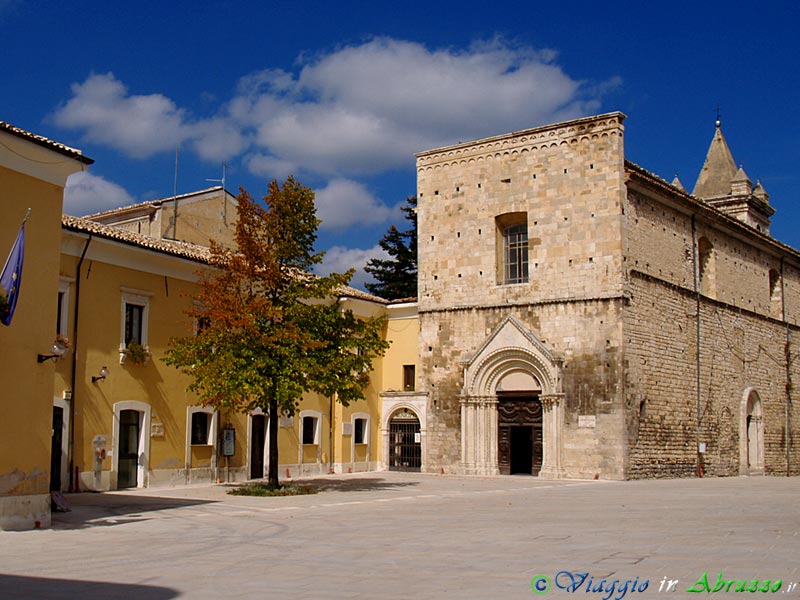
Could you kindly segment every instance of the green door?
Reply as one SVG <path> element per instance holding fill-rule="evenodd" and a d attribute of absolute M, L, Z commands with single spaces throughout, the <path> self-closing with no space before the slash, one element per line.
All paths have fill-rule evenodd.
<path fill-rule="evenodd" d="M 138 482 L 139 443 L 140 433 L 140 412 L 133 410 L 121 410 L 120 415 L 118 461 L 118 488 L 136 487 Z"/>

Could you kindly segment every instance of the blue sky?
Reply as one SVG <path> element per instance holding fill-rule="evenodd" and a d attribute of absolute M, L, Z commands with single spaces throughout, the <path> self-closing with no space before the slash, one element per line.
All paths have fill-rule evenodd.
<path fill-rule="evenodd" d="M 405 227 L 398 206 L 415 191 L 414 152 L 575 117 L 619 110 L 626 114 L 626 158 L 671 181 L 676 172 L 691 192 L 711 140 L 719 104 L 725 135 L 735 158 L 754 182 L 761 179 L 776 210 L 771 233 L 778 239 L 800 249 L 800 126 L 795 115 L 800 99 L 800 2 L 730 3 L 464 2 L 142 2 L 131 3 L 0 0 L 0 33 L 4 58 L 0 66 L 0 120 L 79 148 L 96 161 L 88 172 L 69 180 L 64 211 L 77 215 L 172 195 L 176 147 L 180 147 L 178 194 L 215 185 L 226 162 L 228 190 L 243 186 L 260 197 L 268 181 L 291 173 L 316 190 L 321 225 L 317 249 L 327 250 L 326 268 L 342 270 L 377 254 L 377 242 L 392 222 Z"/>

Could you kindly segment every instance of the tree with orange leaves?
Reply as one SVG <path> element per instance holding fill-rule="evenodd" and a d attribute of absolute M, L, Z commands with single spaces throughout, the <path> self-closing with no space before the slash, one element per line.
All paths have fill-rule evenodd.
<path fill-rule="evenodd" d="M 336 399 L 346 406 L 349 402 L 363 398 L 372 360 L 389 346 L 381 337 L 382 319 L 360 319 L 337 303 L 340 289 L 348 283 L 353 271 L 321 277 L 310 274 L 315 264 L 320 264 L 323 254 L 313 250 L 318 226 L 313 191 L 290 177 L 281 185 L 272 180 L 262 206 L 242 189 L 237 199 L 236 251 L 211 243 L 213 271 L 202 276 L 197 302 L 190 313 L 199 325 L 197 335 L 172 339 L 165 361 L 193 378 L 189 389 L 198 393 L 202 403 L 219 409 L 246 412 L 260 408 L 269 418 L 268 486 L 278 488 L 278 416 L 293 414 L 305 392 L 315 392 Z"/>

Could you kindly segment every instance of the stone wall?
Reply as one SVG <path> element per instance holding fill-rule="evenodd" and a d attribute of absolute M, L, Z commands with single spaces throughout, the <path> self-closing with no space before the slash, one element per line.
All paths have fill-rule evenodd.
<path fill-rule="evenodd" d="M 743 420 L 743 398 L 746 390 L 754 389 L 761 399 L 764 413 L 764 469 L 767 474 L 786 474 L 786 393 L 787 375 L 785 357 L 786 327 L 777 321 L 705 298 L 700 299 L 700 432 L 697 436 L 697 300 L 691 291 L 634 271 L 631 275 L 631 301 L 625 316 L 625 398 L 630 453 L 627 474 L 630 478 L 688 476 L 696 473 L 697 441 L 708 444 L 703 458 L 705 475 L 736 475 L 741 472 L 740 445 L 745 443 L 741 424 Z M 800 351 L 800 333 L 793 326 L 792 355 Z M 795 414 L 790 429 L 793 441 L 798 439 L 800 425 Z M 792 380 L 798 381 L 800 369 L 795 361 L 790 372 Z M 791 473 L 800 471 L 798 458 L 793 456 Z"/>
<path fill-rule="evenodd" d="M 624 316 L 625 400 L 629 454 L 628 477 L 690 476 L 697 472 L 697 443 L 708 445 L 703 458 L 705 475 L 735 475 L 748 469 L 742 462 L 742 444 L 746 445 L 744 391 L 755 390 L 763 403 L 764 451 L 764 472 L 786 473 L 786 356 L 787 324 L 782 322 L 784 303 L 791 332 L 797 330 L 799 280 L 794 253 L 756 232 L 748 230 L 719 216 L 698 201 L 686 197 L 666 198 L 633 187 L 625 204 L 629 303 Z M 694 290 L 695 265 L 703 259 L 692 243 L 703 238 L 710 242 L 711 252 L 699 282 L 700 331 L 697 326 L 698 296 Z M 697 380 L 698 336 L 700 352 L 700 432 L 698 437 Z M 783 275 L 777 286 L 771 285 L 770 273 Z M 795 332 L 791 354 L 800 350 Z M 797 363 L 793 363 L 791 379 L 798 380 Z M 796 437 L 799 426 L 792 422 L 790 429 Z M 794 459 L 790 470 L 796 471 L 800 462 Z"/>
<path fill-rule="evenodd" d="M 477 350 L 501 321 L 508 315 L 516 316 L 536 336 L 563 357 L 563 390 L 565 394 L 565 421 L 563 435 L 563 464 L 567 477 L 593 477 L 595 473 L 604 478 L 622 479 L 625 449 L 622 392 L 622 373 L 620 368 L 621 328 L 621 299 L 611 300 L 582 300 L 505 308 L 473 308 L 421 314 L 421 360 L 429 393 L 427 470 L 434 472 L 457 470 L 460 461 L 461 433 L 459 394 L 463 385 L 462 360 Z M 594 416 L 594 427 L 579 427 L 579 416 Z"/>
<path fill-rule="evenodd" d="M 618 293 L 621 288 L 622 204 L 624 200 L 622 116 L 618 113 L 478 141 L 418 155 L 419 306 L 421 311 L 451 307 L 486 306 Z M 509 213 L 524 213 L 527 217 L 529 248 L 529 283 L 502 286 L 502 260 L 498 255 L 497 217 Z"/>
<path fill-rule="evenodd" d="M 793 356 L 800 350 L 800 254 L 623 160 L 623 115 L 614 113 L 467 143 L 417 155 L 419 251 L 419 382 L 428 399 L 426 469 L 433 472 L 459 470 L 462 428 L 460 406 L 464 365 L 509 314 L 560 357 L 565 422 L 560 431 L 563 474 L 568 477 L 622 478 L 688 476 L 696 474 L 698 441 L 707 445 L 702 464 L 707 475 L 733 475 L 747 470 L 747 397 L 760 397 L 763 443 L 761 472 L 780 474 L 786 471 L 787 429 L 787 383 L 800 380 L 800 361 L 795 361 L 787 377 L 786 348 L 788 322 Z M 504 283 L 501 228 L 508 218 L 528 223 L 529 281 Z M 700 331 L 698 344 L 695 272 L 700 273 Z M 698 346 L 700 359 L 700 431 L 698 436 L 697 383 Z M 790 414 L 791 437 L 798 435 L 797 419 Z M 800 461 L 790 457 L 792 472 L 800 471 Z"/>
<path fill-rule="evenodd" d="M 478 348 L 508 314 L 517 317 L 536 336 L 564 357 L 565 427 L 563 438 L 563 460 L 567 476 L 623 477 L 624 457 L 620 357 L 621 343 L 620 303 L 622 298 L 622 207 L 624 200 L 623 115 L 614 113 L 482 140 L 420 154 L 418 160 L 419 301 L 420 323 L 420 382 L 429 396 L 426 469 L 433 472 L 458 470 L 461 459 L 460 393 L 463 383 L 463 359 Z M 529 245 L 529 281 L 504 285 L 497 218 L 508 213 L 523 213 L 527 221 Z M 593 426 L 578 427 L 578 415 L 594 417 Z"/>

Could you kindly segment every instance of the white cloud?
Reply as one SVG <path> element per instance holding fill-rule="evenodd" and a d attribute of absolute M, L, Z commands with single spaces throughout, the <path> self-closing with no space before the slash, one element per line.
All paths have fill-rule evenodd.
<path fill-rule="evenodd" d="M 111 73 L 90 75 L 83 84 L 72 84 L 72 98 L 55 112 L 54 119 L 58 126 L 73 129 L 82 129 L 86 140 L 107 145 L 123 151 L 134 157 L 142 158 L 167 149 L 174 149 L 190 134 L 184 124 L 185 113 L 170 100 L 161 94 L 141 95 L 129 95 L 126 87 Z"/>
<path fill-rule="evenodd" d="M 599 104 L 584 84 L 571 78 L 554 63 L 554 52 L 513 47 L 498 40 L 473 46 L 465 51 L 431 50 L 418 43 L 378 37 L 361 45 L 345 47 L 305 62 L 296 77 L 282 71 L 263 71 L 243 78 L 239 88 L 242 95 L 231 102 L 231 113 L 257 130 L 256 143 L 266 154 L 298 164 L 314 173 L 346 175 L 372 173 L 410 163 L 415 152 L 460 141 L 524 128 L 556 120 L 575 117 L 597 110 Z M 591 91 L 607 89 L 607 84 L 594 86 Z"/>
<path fill-rule="evenodd" d="M 203 159 L 210 162 L 222 162 L 239 155 L 249 146 L 245 133 L 225 118 L 218 117 L 199 122 L 191 128 L 192 145 L 199 156 Z"/>
<path fill-rule="evenodd" d="M 245 158 L 244 161 L 248 169 L 252 174 L 272 179 L 282 180 L 286 179 L 288 175 L 293 174 L 299 170 L 296 164 L 289 161 L 282 160 L 275 157 L 261 154 L 254 154 Z"/>
<path fill-rule="evenodd" d="M 63 212 L 70 215 L 79 216 L 91 214 L 135 203 L 133 197 L 120 186 L 101 177 L 93 175 L 86 171 L 82 171 L 73 174 L 68 178 L 64 194 L 64 203 Z"/>
<path fill-rule="evenodd" d="M 171 151 L 188 141 L 202 159 L 215 162 L 227 160 L 244 152 L 249 144 L 245 130 L 227 115 L 222 115 L 200 120 L 192 120 L 187 111 L 178 107 L 172 100 L 161 94 L 130 95 L 126 86 L 111 73 L 90 75 L 84 82 L 72 84 L 72 97 L 54 112 L 53 119 L 59 127 L 82 130 L 84 140 L 113 147 L 135 158 L 146 158 L 162 151 Z"/>
<path fill-rule="evenodd" d="M 334 246 L 327 251 L 322 264 L 317 266 L 315 270 L 319 275 L 327 275 L 334 272 L 342 273 L 352 268 L 357 270 L 350 283 L 352 287 L 363 289 L 365 282 L 373 281 L 372 277 L 363 270 L 368 261 L 373 258 L 380 258 L 385 259 L 389 257 L 378 245 L 367 249 L 352 249 L 341 246 Z"/>
<path fill-rule="evenodd" d="M 317 209 L 317 217 L 322 221 L 320 229 L 345 229 L 356 224 L 377 224 L 385 222 L 392 216 L 393 210 L 373 195 L 360 183 L 345 179 L 334 179 L 325 187 L 315 191 L 315 201 Z"/>
<path fill-rule="evenodd" d="M 135 157 L 145 157 L 186 142 L 202 159 L 217 162 L 239 157 L 251 173 L 279 177 L 288 173 L 351 177 L 411 165 L 414 153 L 430 148 L 588 114 L 599 109 L 599 98 L 621 82 L 616 78 L 593 82 L 575 81 L 556 64 L 554 51 L 515 46 L 498 39 L 476 44 L 464 49 L 431 49 L 419 43 L 383 37 L 310 57 L 300 56 L 293 71 L 269 68 L 242 76 L 233 95 L 212 117 L 197 119 L 163 94 L 135 95 L 111 73 L 90 75 L 84 82 L 72 85 L 72 97 L 53 114 L 58 125 L 83 131 L 86 140 L 113 146 Z"/>

